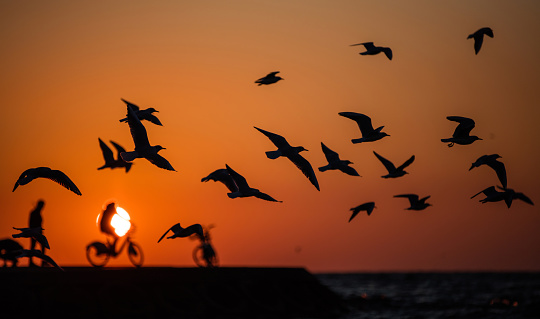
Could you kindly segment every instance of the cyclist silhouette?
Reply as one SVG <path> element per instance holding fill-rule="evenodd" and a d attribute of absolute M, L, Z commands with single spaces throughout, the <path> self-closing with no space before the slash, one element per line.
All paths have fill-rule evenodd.
<path fill-rule="evenodd" d="M 117 241 L 118 241 L 119 237 L 116 233 L 114 228 L 111 224 L 111 220 L 116 213 L 116 205 L 114 202 L 110 202 L 100 216 L 101 219 L 99 223 L 101 232 L 107 235 L 107 241 L 111 247 L 115 250 Z M 111 236 L 112 238 L 112 244 L 111 241 Z"/>

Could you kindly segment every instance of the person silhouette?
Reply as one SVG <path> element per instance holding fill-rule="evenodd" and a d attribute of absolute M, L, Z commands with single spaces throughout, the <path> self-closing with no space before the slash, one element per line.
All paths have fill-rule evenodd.
<path fill-rule="evenodd" d="M 30 228 L 34 228 L 41 229 L 42 227 L 43 219 L 41 213 L 45 203 L 41 198 L 37 203 L 36 207 L 30 212 L 29 219 L 29 224 L 28 224 Z M 36 239 L 31 237 L 31 242 L 30 249 L 34 250 L 38 242 Z M 31 256 L 29 259 L 29 267 L 36 266 L 33 261 Z M 41 252 L 45 255 L 45 248 L 40 242 L 41 248 Z M 41 266 L 44 266 L 45 263 L 42 260 Z M 42 234 L 42 229 L 38 231 Z"/>
<path fill-rule="evenodd" d="M 101 215 L 101 219 L 99 223 L 100 229 L 101 232 L 107 235 L 107 240 L 111 248 L 115 251 L 116 244 L 119 237 L 111 223 L 113 217 L 116 213 L 115 203 L 112 202 L 107 205 L 105 209 Z M 110 238 L 113 238 L 111 244 Z"/>

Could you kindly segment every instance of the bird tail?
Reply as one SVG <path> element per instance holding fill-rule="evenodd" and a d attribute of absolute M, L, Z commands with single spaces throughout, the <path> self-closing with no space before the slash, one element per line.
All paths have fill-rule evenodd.
<path fill-rule="evenodd" d="M 322 172 L 323 172 L 328 170 L 329 168 L 327 164 L 326 166 L 320 167 L 317 169 Z"/>
<path fill-rule="evenodd" d="M 231 193 L 227 193 L 227 196 L 232 199 L 239 197 L 239 196 L 238 192 L 229 192 Z"/>
<path fill-rule="evenodd" d="M 278 150 L 274 150 L 276 151 L 269 151 L 265 152 L 266 156 L 270 159 L 276 159 L 282 155 L 280 151 Z"/>
<path fill-rule="evenodd" d="M 133 164 L 131 163 L 127 163 L 125 167 L 125 172 L 128 173 L 131 168 Z"/>
<path fill-rule="evenodd" d="M 120 155 L 123 160 L 127 162 L 131 162 L 132 161 L 138 157 L 138 152 L 136 151 L 132 151 L 128 152 L 121 152 Z"/>
<path fill-rule="evenodd" d="M 441 141 L 447 143 L 451 142 L 451 139 L 447 138 L 445 139 L 441 139 Z"/>
<path fill-rule="evenodd" d="M 13 234 L 12 237 L 14 238 L 18 238 L 22 237 L 22 234 Z"/>
<path fill-rule="evenodd" d="M 361 138 L 356 138 L 358 139 L 353 139 L 350 141 L 354 144 L 362 143 L 363 141 L 363 139 Z"/>

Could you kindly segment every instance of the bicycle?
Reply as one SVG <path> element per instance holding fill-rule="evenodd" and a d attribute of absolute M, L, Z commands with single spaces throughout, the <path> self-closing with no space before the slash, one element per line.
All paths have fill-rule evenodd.
<path fill-rule="evenodd" d="M 95 267 L 101 267 L 105 266 L 111 257 L 116 258 L 124 249 L 127 244 L 127 250 L 129 259 L 134 266 L 138 268 L 142 266 L 144 258 L 142 250 L 139 244 L 136 243 L 131 240 L 131 235 L 134 231 L 135 227 L 132 223 L 132 228 L 125 236 L 125 240 L 117 251 L 115 243 L 111 244 L 108 240 L 104 243 L 99 241 L 95 241 L 86 246 L 86 257 L 90 264 Z"/>
<path fill-rule="evenodd" d="M 214 226 L 210 226 L 204 229 L 204 238 L 199 246 L 195 247 L 192 254 L 193 259 L 196 265 L 200 267 L 206 267 L 210 268 L 219 266 L 219 263 L 217 255 L 211 243 L 211 239 L 209 231 Z"/>

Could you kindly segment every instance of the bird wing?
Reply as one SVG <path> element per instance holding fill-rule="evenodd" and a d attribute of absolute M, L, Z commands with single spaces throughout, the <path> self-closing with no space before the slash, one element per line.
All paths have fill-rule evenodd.
<path fill-rule="evenodd" d="M 396 168 L 394 164 L 390 161 L 380 155 L 374 151 L 373 152 L 375 155 L 382 163 L 385 167 L 388 172 L 391 173 L 395 172 L 396 170 Z"/>
<path fill-rule="evenodd" d="M 402 170 L 406 168 L 408 166 L 414 162 L 415 158 L 414 154 L 413 156 L 410 157 L 410 158 L 397 168 L 397 170 Z"/>
<path fill-rule="evenodd" d="M 32 236 L 32 237 L 36 239 L 42 246 L 48 249 L 50 249 L 50 247 L 47 239 L 44 234 L 38 233 L 37 233 Z"/>
<path fill-rule="evenodd" d="M 459 123 L 455 130 L 453 134 L 453 137 L 459 138 L 460 137 L 464 137 L 468 136 L 471 130 L 475 127 L 475 123 L 472 119 L 464 117 L 458 116 L 448 116 L 447 119 L 453 121 L 457 122 Z"/>
<path fill-rule="evenodd" d="M 207 176 L 201 179 L 201 182 L 206 182 L 209 180 L 218 181 L 224 184 L 230 191 L 230 192 L 234 192 L 238 191 L 238 188 L 232 177 L 229 173 L 227 169 L 218 169 L 211 173 Z"/>
<path fill-rule="evenodd" d="M 114 156 L 112 150 L 99 138 L 98 138 L 101 150 L 106 164 L 111 162 L 114 161 Z"/>
<path fill-rule="evenodd" d="M 471 197 L 471 199 L 482 193 L 488 197 L 495 195 L 499 193 L 495 188 L 495 186 L 491 186 L 479 192 Z"/>
<path fill-rule="evenodd" d="M 121 146 L 115 142 L 111 140 L 110 143 L 114 146 L 117 151 L 118 155 L 119 154 L 123 152 L 126 152 L 126 150 Z M 119 158 L 120 159 L 121 159 L 120 155 Z"/>
<path fill-rule="evenodd" d="M 159 238 L 158 243 L 171 231 L 176 232 L 173 230 L 180 230 L 181 232 L 182 228 L 180 225 L 180 223 L 178 223 L 176 224 L 171 227 Z"/>
<path fill-rule="evenodd" d="M 476 34 L 473 36 L 474 42 L 474 46 L 475 54 L 478 54 L 482 46 L 483 42 L 483 34 Z"/>
<path fill-rule="evenodd" d="M 408 198 L 409 201 L 411 205 L 419 201 L 419 196 L 415 194 L 402 194 L 398 195 L 394 195 L 394 197 L 399 198 Z"/>
<path fill-rule="evenodd" d="M 342 172 L 352 176 L 360 176 L 359 174 L 354 168 L 347 165 L 348 166 L 343 166 L 339 167 L 339 170 L 342 171 Z"/>
<path fill-rule="evenodd" d="M 386 56 L 389 60 L 392 60 L 393 54 L 391 49 L 389 48 L 383 48 L 382 50 Z"/>
<path fill-rule="evenodd" d="M 352 210 L 352 213 L 350 217 L 348 222 L 349 222 L 355 217 L 356 217 L 361 210 L 361 205 L 350 209 L 351 212 Z"/>
<path fill-rule="evenodd" d="M 149 121 L 154 124 L 161 126 L 162 126 L 162 124 L 158 118 L 155 115 L 151 114 L 147 114 L 146 116 L 145 114 L 145 119 Z"/>
<path fill-rule="evenodd" d="M 504 188 L 508 187 L 507 186 L 507 177 L 504 163 L 500 162 L 496 160 L 495 160 L 485 163 L 495 171 L 497 175 L 499 180 Z"/>
<path fill-rule="evenodd" d="M 78 195 L 82 195 L 80 191 L 71 179 L 65 174 L 59 170 L 53 170 L 49 168 L 45 167 L 41 167 L 34 171 L 36 173 L 36 177 L 40 177 L 48 179 L 53 181 L 57 183 Z"/>
<path fill-rule="evenodd" d="M 230 167 L 226 164 L 226 168 L 232 178 L 236 184 L 239 189 L 241 190 L 250 188 L 245 178 L 241 175 L 235 171 Z"/>
<path fill-rule="evenodd" d="M 374 130 L 372 125 L 371 118 L 363 114 L 352 112 L 340 112 L 339 115 L 348 118 L 357 122 L 357 124 L 362 134 L 362 136 L 367 136 L 373 132 Z"/>
<path fill-rule="evenodd" d="M 302 172 L 319 191 L 320 191 L 319 185 L 314 171 L 310 163 L 303 157 L 299 154 L 298 153 L 294 153 L 293 155 L 288 156 L 289 160 L 291 160 Z"/>
<path fill-rule="evenodd" d="M 140 108 L 136 105 L 123 99 L 122 97 L 121 99 L 126 105 L 131 107 L 135 112 L 140 110 Z"/>
<path fill-rule="evenodd" d="M 494 37 L 493 30 L 491 28 L 487 27 L 480 29 L 484 31 L 482 32 L 492 38 Z"/>
<path fill-rule="evenodd" d="M 351 46 L 355 46 L 362 45 L 368 50 L 375 48 L 374 44 L 372 43 L 374 42 L 362 42 L 364 43 L 360 43 L 349 45 Z"/>
<path fill-rule="evenodd" d="M 156 153 L 150 157 L 146 157 L 150 162 L 160 168 L 172 171 L 176 171 L 175 170 L 169 162 L 169 161 L 162 156 Z"/>
<path fill-rule="evenodd" d="M 321 146 L 324 154 L 326 158 L 329 163 L 332 162 L 341 160 L 340 159 L 338 153 L 328 148 L 325 144 L 321 142 Z"/>
<path fill-rule="evenodd" d="M 275 146 L 279 148 L 290 147 L 290 145 L 285 138 L 277 134 L 266 131 L 257 127 L 253 127 L 255 128 L 262 133 L 268 137 L 272 142 Z"/>
<path fill-rule="evenodd" d="M 268 76 L 265 77 L 274 77 L 281 71 L 275 71 L 273 72 L 272 72 L 266 75 Z"/>
<path fill-rule="evenodd" d="M 148 139 L 146 130 L 144 126 L 141 122 L 136 115 L 134 111 L 128 103 L 127 108 L 127 114 L 128 122 L 131 134 L 135 145 L 135 149 L 139 148 L 150 147 L 150 144 Z"/>
<path fill-rule="evenodd" d="M 278 202 L 282 202 L 275 199 L 269 195 L 265 193 L 261 192 L 259 192 L 253 196 L 267 201 Z"/>
<path fill-rule="evenodd" d="M 522 193 L 521 192 L 517 192 L 514 194 L 514 198 L 519 199 L 531 205 L 535 205 L 534 204 L 531 199 Z"/>

